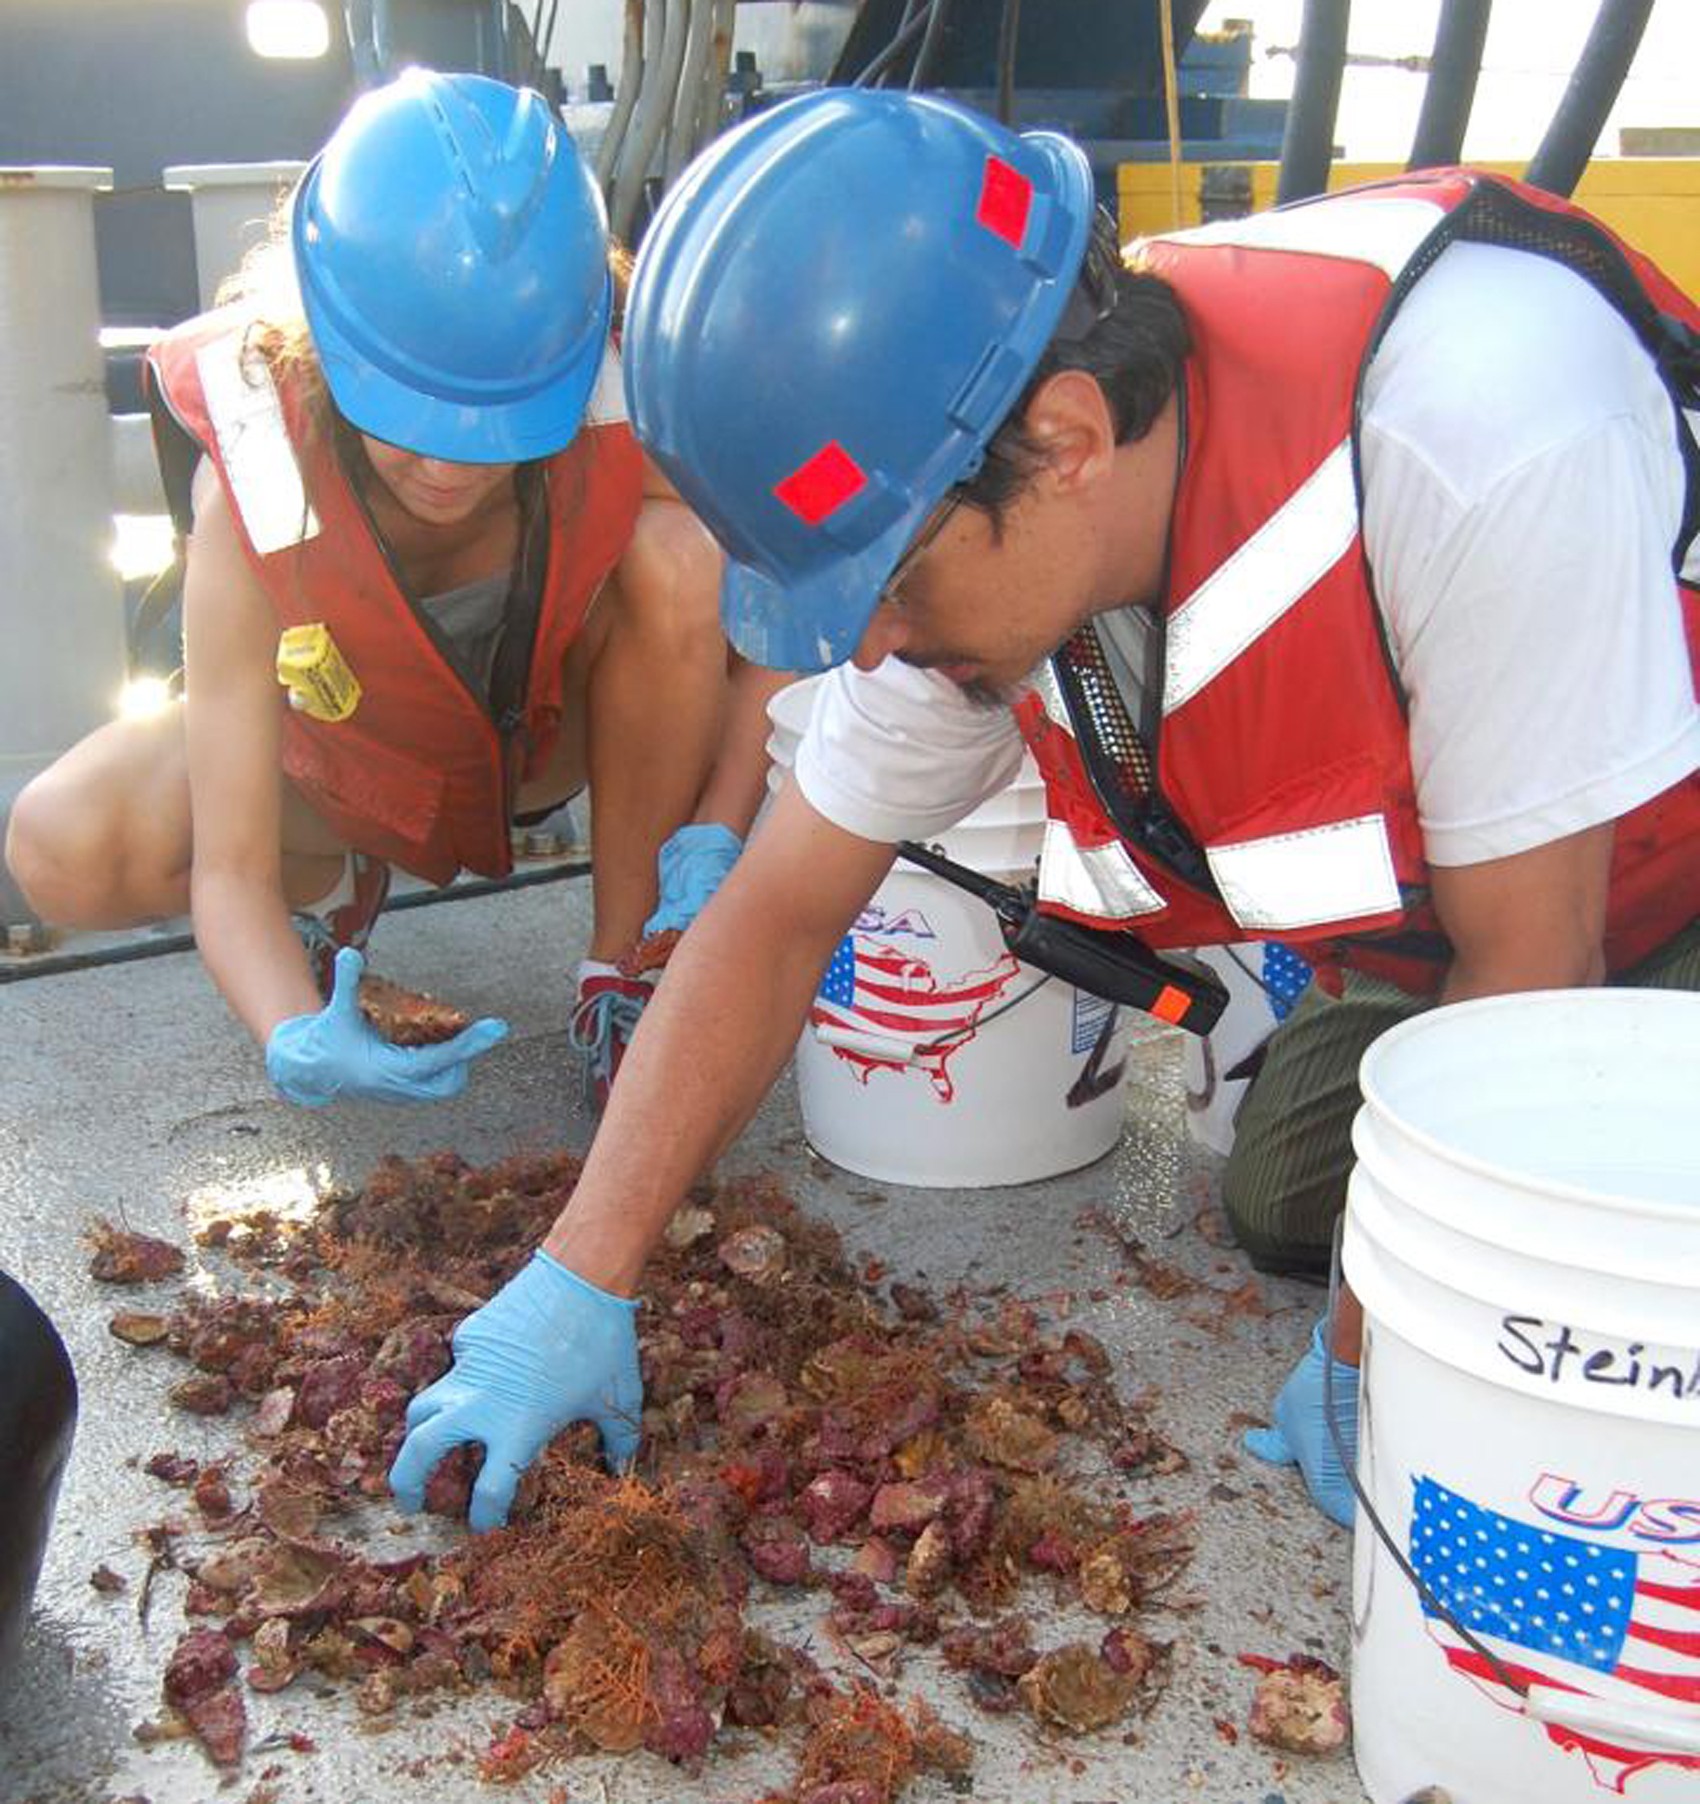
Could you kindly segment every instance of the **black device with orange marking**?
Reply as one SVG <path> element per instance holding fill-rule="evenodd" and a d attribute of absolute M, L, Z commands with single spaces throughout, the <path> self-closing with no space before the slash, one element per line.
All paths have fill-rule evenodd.
<path fill-rule="evenodd" d="M 1094 929 L 1040 912 L 1034 889 L 997 882 L 917 842 L 901 841 L 897 849 L 901 857 L 985 902 L 997 916 L 1006 947 L 1024 962 L 1106 1000 L 1135 1008 L 1201 1036 L 1210 1033 L 1229 1000 L 1225 986 L 1205 965 L 1181 955 L 1159 956 L 1127 930 Z"/>

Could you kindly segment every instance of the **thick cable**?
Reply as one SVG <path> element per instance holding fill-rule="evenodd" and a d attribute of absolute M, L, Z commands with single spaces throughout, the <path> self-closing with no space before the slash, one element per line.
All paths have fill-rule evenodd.
<path fill-rule="evenodd" d="M 534 10 L 528 28 L 528 43 L 530 48 L 529 67 L 527 74 L 527 84 L 540 90 L 543 76 L 543 62 L 540 43 L 543 13 L 546 0 L 535 0 Z"/>
<path fill-rule="evenodd" d="M 1015 72 L 1021 12 L 1021 0 L 1003 0 L 1000 16 L 998 55 L 997 117 L 1006 127 L 1014 124 L 1014 108 Z"/>
<path fill-rule="evenodd" d="M 930 12 L 918 12 L 903 25 L 881 52 L 860 71 L 850 85 L 858 88 L 879 85 L 882 77 L 902 56 L 923 30 L 930 16 Z"/>
<path fill-rule="evenodd" d="M 666 0 L 658 57 L 650 58 L 650 67 L 617 177 L 611 224 L 616 236 L 629 245 L 634 241 L 646 183 L 669 120 L 683 64 L 689 12 L 687 0 Z M 652 13 L 662 0 L 651 0 Z"/>
<path fill-rule="evenodd" d="M 1480 71 L 1492 0 L 1444 0 L 1437 26 L 1423 100 L 1407 166 L 1412 169 L 1450 165 L 1459 161 Z"/>
<path fill-rule="evenodd" d="M 1277 201 L 1283 203 L 1320 194 L 1326 189 L 1347 46 L 1350 0 L 1305 0 L 1293 95 L 1287 112 L 1278 178 Z"/>
<path fill-rule="evenodd" d="M 619 88 L 598 150 L 595 177 L 606 199 L 611 201 L 614 176 L 629 123 L 644 81 L 643 43 L 646 0 L 625 0 L 624 13 L 625 27 Z"/>
<path fill-rule="evenodd" d="M 907 85 L 910 92 L 917 92 L 925 89 L 932 74 L 949 16 L 950 0 L 930 0 L 926 21 L 926 29 L 912 67 Z"/>
<path fill-rule="evenodd" d="M 1581 177 L 1630 68 L 1655 0 L 1602 0 L 1595 22 L 1540 147 L 1526 169 L 1524 179 L 1533 186 L 1562 197 L 1570 196 Z"/>
<path fill-rule="evenodd" d="M 680 0 L 687 10 L 686 41 L 668 126 L 662 172 L 663 188 L 670 187 L 693 155 L 697 123 L 701 109 L 701 90 L 713 46 L 714 0 Z"/>
<path fill-rule="evenodd" d="M 546 78 L 555 34 L 560 0 L 550 0 L 550 8 L 542 42 L 538 52 L 539 74 L 538 86 L 541 89 Z"/>

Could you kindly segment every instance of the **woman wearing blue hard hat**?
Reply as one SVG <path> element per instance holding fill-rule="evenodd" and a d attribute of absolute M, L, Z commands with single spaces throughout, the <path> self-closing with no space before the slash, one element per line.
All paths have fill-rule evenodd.
<path fill-rule="evenodd" d="M 707 888 L 738 847 L 727 824 L 687 826 L 715 748 L 728 661 L 714 612 L 719 560 L 710 540 L 645 461 L 628 428 L 610 325 L 616 286 L 600 194 L 543 98 L 481 77 L 412 71 L 359 101 L 299 183 L 280 239 L 246 272 L 239 299 L 170 332 L 149 354 L 161 460 L 185 549 L 186 701 L 152 720 L 112 722 L 75 748 L 19 798 L 7 852 L 17 879 L 43 917 L 66 926 L 109 927 L 191 910 L 202 955 L 232 1007 L 260 1041 L 280 1093 L 305 1105 L 347 1094 L 413 1101 L 454 1094 L 504 1026 L 483 1020 L 444 1045 L 402 1050 L 375 1035 L 356 1005 L 362 950 L 395 866 L 442 884 L 463 868 L 498 877 L 511 869 L 510 824 L 590 785 L 595 805 L 594 922 L 573 1016 L 599 1102 L 649 990 L 614 967 L 655 910 L 658 851 L 674 892 Z"/>

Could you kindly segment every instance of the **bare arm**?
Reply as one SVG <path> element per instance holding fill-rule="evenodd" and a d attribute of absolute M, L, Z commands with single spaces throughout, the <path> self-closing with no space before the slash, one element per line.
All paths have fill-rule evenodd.
<path fill-rule="evenodd" d="M 1614 825 L 1608 822 L 1514 856 L 1470 865 L 1431 867 L 1432 894 L 1440 922 L 1454 948 L 1454 960 L 1441 991 L 1442 1002 L 1542 988 L 1591 986 L 1603 981 L 1605 974 L 1603 947 Z"/>
<path fill-rule="evenodd" d="M 1605 975 L 1603 946 L 1614 824 L 1609 822 L 1516 855 L 1469 865 L 1429 867 L 1434 902 L 1442 926 L 1454 946 L 1454 958 L 1439 996 L 1443 1004 L 1534 989 L 1585 987 L 1601 984 Z M 1361 1349 L 1362 1314 L 1354 1294 L 1341 1288 L 1332 1343 L 1335 1355 L 1355 1365 Z"/>
<path fill-rule="evenodd" d="M 635 1292 L 647 1254 L 691 1184 L 747 1122 L 786 1061 L 829 955 L 892 863 L 893 848 L 845 833 L 814 811 L 792 784 L 785 787 L 750 847 L 683 941 L 636 1034 L 572 1200 L 543 1244 L 549 1253 L 590 1282 L 622 1296 Z"/>
<path fill-rule="evenodd" d="M 741 834 L 747 833 L 764 797 L 769 760 L 766 749 L 769 727 L 766 707 L 771 697 L 798 679 L 794 673 L 769 670 L 731 652 L 725 720 L 713 767 L 693 817 L 700 822 L 718 822 Z"/>
<path fill-rule="evenodd" d="M 195 932 L 203 959 L 232 1009 L 263 1045 L 280 1020 L 317 1011 L 322 1003 L 289 920 L 281 871 L 281 718 L 284 698 L 275 678 L 276 619 L 242 553 L 223 493 L 212 484 L 198 485 L 196 529 L 188 548 L 184 601 L 187 747 L 193 828 L 191 903 Z"/>
<path fill-rule="evenodd" d="M 753 664 L 728 647 L 728 681 L 724 719 L 714 761 L 692 817 L 695 822 L 723 824 L 740 835 L 746 834 L 761 804 L 766 787 L 768 722 L 765 705 L 775 693 L 797 680 L 796 673 L 775 671 Z M 675 488 L 647 456 L 644 461 L 644 494 L 647 502 L 664 498 L 685 507 Z M 707 575 L 717 595 L 720 578 L 720 554 L 715 547 L 713 568 Z M 697 530 L 712 547 L 705 529 L 698 525 Z"/>

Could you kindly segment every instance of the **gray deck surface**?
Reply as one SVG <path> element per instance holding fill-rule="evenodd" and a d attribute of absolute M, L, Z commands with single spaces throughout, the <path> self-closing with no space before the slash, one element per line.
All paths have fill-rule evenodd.
<path fill-rule="evenodd" d="M 185 1242 L 188 1200 L 264 1184 L 357 1182 L 381 1153 L 454 1147 L 475 1160 L 589 1140 L 563 1026 L 570 974 L 585 942 L 586 885 L 576 881 L 386 916 L 374 941 L 375 965 L 387 975 L 509 1020 L 514 1031 L 456 1103 L 405 1111 L 346 1105 L 319 1114 L 290 1109 L 272 1097 L 259 1058 L 189 954 L 0 987 L 0 1263 L 29 1285 L 67 1340 L 82 1388 L 81 1420 L 26 1646 L 0 1697 L 0 1804 L 322 1800 L 425 1804 L 490 1794 L 447 1752 L 478 1749 L 513 1709 L 494 1696 L 373 1723 L 298 1684 L 273 1698 L 250 1697 L 251 1738 L 305 1730 L 316 1752 L 251 1752 L 239 1777 L 224 1783 L 191 1743 L 139 1747 L 132 1726 L 158 1712 L 160 1670 L 182 1626 L 179 1592 L 162 1584 L 143 1633 L 134 1588 L 145 1563 L 131 1536 L 174 1500 L 138 1463 L 163 1445 L 206 1454 L 230 1448 L 231 1428 L 167 1411 L 172 1362 L 139 1357 L 107 1334 L 107 1318 L 138 1295 L 93 1284 L 81 1233 L 98 1215 Z M 1348 1540 L 1310 1508 L 1295 1474 L 1265 1469 L 1239 1451 L 1233 1415 L 1265 1413 L 1320 1304 L 1316 1290 L 1268 1280 L 1268 1317 L 1214 1319 L 1197 1295 L 1161 1303 L 1136 1287 L 1091 1305 L 1118 1257 L 1105 1238 L 1074 1225 L 1081 1208 L 1100 1204 L 1157 1251 L 1225 1290 L 1242 1283 L 1250 1267 L 1195 1228 L 1212 1195 L 1216 1162 L 1186 1141 L 1177 1040 L 1159 1030 L 1133 1049 L 1122 1144 L 1097 1166 L 1047 1183 L 1005 1190 L 911 1191 L 843 1174 L 806 1150 L 791 1082 L 782 1081 L 725 1166 L 770 1170 L 859 1250 L 877 1250 L 896 1276 L 1077 1294 L 1075 1320 L 1111 1347 L 1124 1391 L 1155 1390 L 1157 1424 L 1191 1459 L 1187 1473 L 1127 1485 L 1134 1506 L 1197 1509 L 1200 1549 L 1180 1592 L 1194 1607 L 1154 1614 L 1144 1626 L 1177 1644 L 1174 1683 L 1129 1747 L 1116 1735 L 1048 1744 L 1020 1721 L 975 1713 L 952 1678 L 932 1693 L 946 1719 L 977 1738 L 976 1798 L 1102 1804 L 1358 1804 L 1364 1795 L 1348 1756 L 1283 1760 L 1243 1733 L 1255 1677 L 1234 1656 L 1312 1651 L 1344 1667 L 1350 1619 Z M 752 1799 L 788 1774 L 789 1757 L 750 1738 L 747 1753 L 716 1757 L 693 1779 L 649 1755 L 561 1764 L 509 1790 L 516 1798 L 608 1804 Z M 102 1561 L 131 1578 L 129 1593 L 102 1597 L 87 1582 Z M 920 1804 L 954 1795 L 931 1779 L 906 1794 Z M 900 1674 L 902 1689 L 929 1690 L 923 1659 Z M 813 1594 L 790 1617 L 800 1631 L 823 1606 Z M 1220 1718 L 1241 1729 L 1234 1746 L 1214 1726 Z"/>

